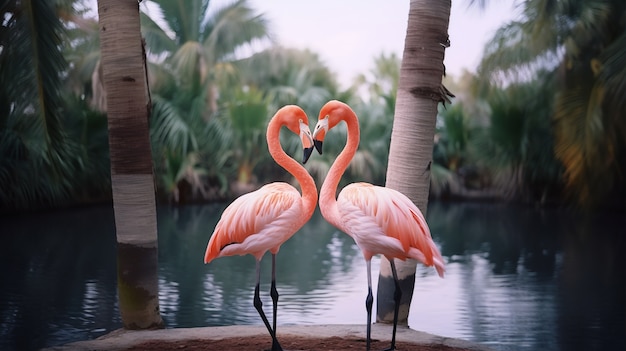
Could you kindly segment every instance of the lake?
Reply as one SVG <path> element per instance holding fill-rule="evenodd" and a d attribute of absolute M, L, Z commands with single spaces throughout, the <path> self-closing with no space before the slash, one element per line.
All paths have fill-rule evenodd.
<path fill-rule="evenodd" d="M 447 271 L 444 279 L 439 278 L 433 269 L 419 266 L 409 320 L 410 328 L 443 336 L 461 338 L 485 344 L 496 350 L 623 350 L 626 345 L 626 304 L 624 246 L 626 222 L 623 214 L 616 213 L 587 216 L 560 209 L 540 209 L 504 204 L 431 202 L 427 217 L 433 236 L 445 259 Z M 0 350 L 32 350 L 79 340 L 92 339 L 121 327 L 117 304 L 115 234 L 112 208 L 101 206 L 0 218 Z M 158 208 L 160 308 L 167 328 L 262 323 L 252 304 L 255 273 L 254 259 L 250 256 L 220 258 L 206 266 L 202 261 L 206 244 L 225 204 Z M 330 225 L 316 212 L 311 221 L 282 247 L 277 257 L 277 287 L 280 294 L 278 324 L 365 324 L 366 316 L 364 305 L 367 287 L 365 264 L 360 252 L 349 237 Z M 271 306 L 269 295 L 270 261 L 267 255 L 263 265 L 261 292 L 265 306 Z M 373 276 L 377 278 L 379 259 L 373 259 Z"/>

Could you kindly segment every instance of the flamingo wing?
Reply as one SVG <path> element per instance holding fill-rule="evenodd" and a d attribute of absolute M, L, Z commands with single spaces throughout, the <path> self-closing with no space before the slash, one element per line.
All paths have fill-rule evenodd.
<path fill-rule="evenodd" d="M 301 220 L 303 209 L 300 193 L 291 185 L 281 182 L 268 184 L 253 192 L 244 195 L 238 198 L 226 208 L 217 224 L 208 244 L 204 260 L 206 264 L 218 257 L 251 254 L 260 259 L 267 250 L 277 253 L 280 245 L 288 239 L 303 225 L 306 220 Z"/>
<path fill-rule="evenodd" d="M 346 229 L 353 236 L 359 247 L 369 254 L 382 254 L 390 258 L 397 258 L 401 259 L 412 258 L 419 260 L 428 266 L 435 265 L 439 274 L 443 276 L 443 259 L 431 236 L 430 230 L 422 213 L 412 201 L 403 194 L 395 190 L 366 183 L 355 183 L 347 186 L 340 193 L 337 202 L 338 209 L 341 213 Z"/>

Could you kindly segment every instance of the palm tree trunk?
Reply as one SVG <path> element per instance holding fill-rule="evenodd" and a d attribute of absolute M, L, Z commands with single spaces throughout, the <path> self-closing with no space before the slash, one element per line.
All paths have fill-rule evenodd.
<path fill-rule="evenodd" d="M 448 27 L 451 4 L 451 0 L 411 0 L 410 5 L 408 24 L 398 89 L 393 128 L 391 138 L 386 185 L 407 195 L 425 215 L 427 207 L 430 182 L 430 170 L 432 159 L 433 142 L 438 103 L 447 99 L 442 86 L 444 52 L 448 42 Z M 394 303 L 394 284 L 389 262 L 382 258 L 378 286 L 377 311 L 377 321 L 390 323 L 393 319 Z M 408 324 L 409 309 L 415 282 L 416 260 L 396 261 L 402 294 L 398 320 L 400 324 Z"/>
<path fill-rule="evenodd" d="M 158 291 L 156 210 L 148 120 L 149 116 L 145 61 L 140 30 L 139 9 L 137 0 L 98 0 L 101 41 L 101 55 L 104 85 L 107 92 L 107 99 L 112 188 L 118 247 L 118 288 L 120 312 L 125 329 L 139 329 L 161 327 L 163 323 L 159 312 Z"/>

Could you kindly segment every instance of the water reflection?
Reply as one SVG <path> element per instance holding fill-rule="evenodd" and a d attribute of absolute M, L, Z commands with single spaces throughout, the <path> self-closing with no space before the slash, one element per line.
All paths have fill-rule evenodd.
<path fill-rule="evenodd" d="M 119 325 L 119 313 L 116 305 L 115 238 L 113 234 L 113 220 L 112 209 L 94 208 L 0 219 L 0 340 L 0 350 L 31 350 L 47 345 L 57 344 L 61 341 L 94 338 L 111 329 L 111 325 Z"/>
<path fill-rule="evenodd" d="M 206 325 L 260 324 L 259 316 L 252 307 L 253 290 L 255 279 L 255 263 L 252 256 L 237 256 L 220 258 L 207 265 L 202 264 L 205 246 L 218 219 L 214 214 L 223 212 L 224 206 L 198 206 L 184 209 L 162 209 L 159 213 L 159 233 L 171 233 L 159 241 L 162 296 L 161 306 L 167 325 L 176 324 L 177 316 L 188 315 L 185 325 L 197 326 Z M 317 213 L 310 223 L 282 246 L 277 258 L 276 270 L 280 300 L 279 323 L 284 324 L 304 324 L 317 323 L 320 318 L 333 308 L 336 296 L 351 292 L 351 284 L 347 290 L 344 276 L 350 276 L 355 259 L 360 259 L 360 254 L 349 237 L 336 231 Z M 266 306 L 272 304 L 268 294 L 269 288 L 271 264 L 269 253 L 262 262 L 261 298 Z M 178 285 L 179 299 L 169 299 L 165 297 L 173 285 Z M 188 302 L 201 301 L 200 305 Z"/>
<path fill-rule="evenodd" d="M 563 350 L 622 349 L 624 345 L 624 297 L 624 260 L 618 256 L 623 251 L 626 226 L 622 215 L 602 215 L 583 218 L 558 209 L 538 210 L 507 205 L 461 204 L 456 205 L 435 203 L 429 207 L 429 224 L 441 243 L 443 256 L 450 258 L 448 265 L 450 273 L 444 282 L 420 291 L 423 299 L 437 298 L 435 291 L 442 289 L 447 292 L 449 301 L 456 301 L 447 325 L 439 325 L 430 329 L 428 325 L 417 325 L 418 329 L 430 330 L 437 334 L 467 338 L 494 345 L 499 349 L 526 349 Z M 450 323 L 461 328 L 449 329 Z"/>
<path fill-rule="evenodd" d="M 428 214 L 428 222 L 447 263 L 446 279 L 440 279 L 433 270 L 419 267 L 409 321 L 410 327 L 444 336 L 464 338 L 492 345 L 496 350 L 621 350 L 625 345 L 624 235 L 626 228 L 623 216 L 613 214 L 584 218 L 560 210 L 550 209 L 541 211 L 508 205 L 431 203 Z M 0 219 L 0 350 L 29 350 L 98 336 L 121 326 L 116 299 L 115 242 L 112 208 L 90 208 Z M 262 323 L 252 305 L 255 265 L 252 256 L 219 258 L 208 265 L 201 263 L 206 244 L 225 204 L 158 209 L 160 307 L 167 327 L 186 327 Z M 277 278 L 280 295 L 278 324 L 365 323 L 366 272 L 362 256 L 348 236 L 335 230 L 316 213 L 311 222 L 283 246 L 277 257 Z M 263 265 L 261 292 L 265 306 L 270 306 L 269 289 L 271 263 L 267 255 Z M 373 259 L 373 269 L 377 270 L 380 260 Z"/>

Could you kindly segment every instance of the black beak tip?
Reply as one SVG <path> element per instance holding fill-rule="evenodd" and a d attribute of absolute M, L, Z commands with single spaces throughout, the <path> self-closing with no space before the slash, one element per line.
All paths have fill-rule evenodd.
<path fill-rule="evenodd" d="M 323 142 L 319 140 L 314 140 L 314 145 L 320 155 L 322 154 Z"/>
<path fill-rule="evenodd" d="M 311 148 L 304 148 L 303 151 L 304 151 L 303 158 L 303 164 L 307 164 L 306 163 L 310 157 L 313 151 L 313 147 L 309 147 Z"/>

